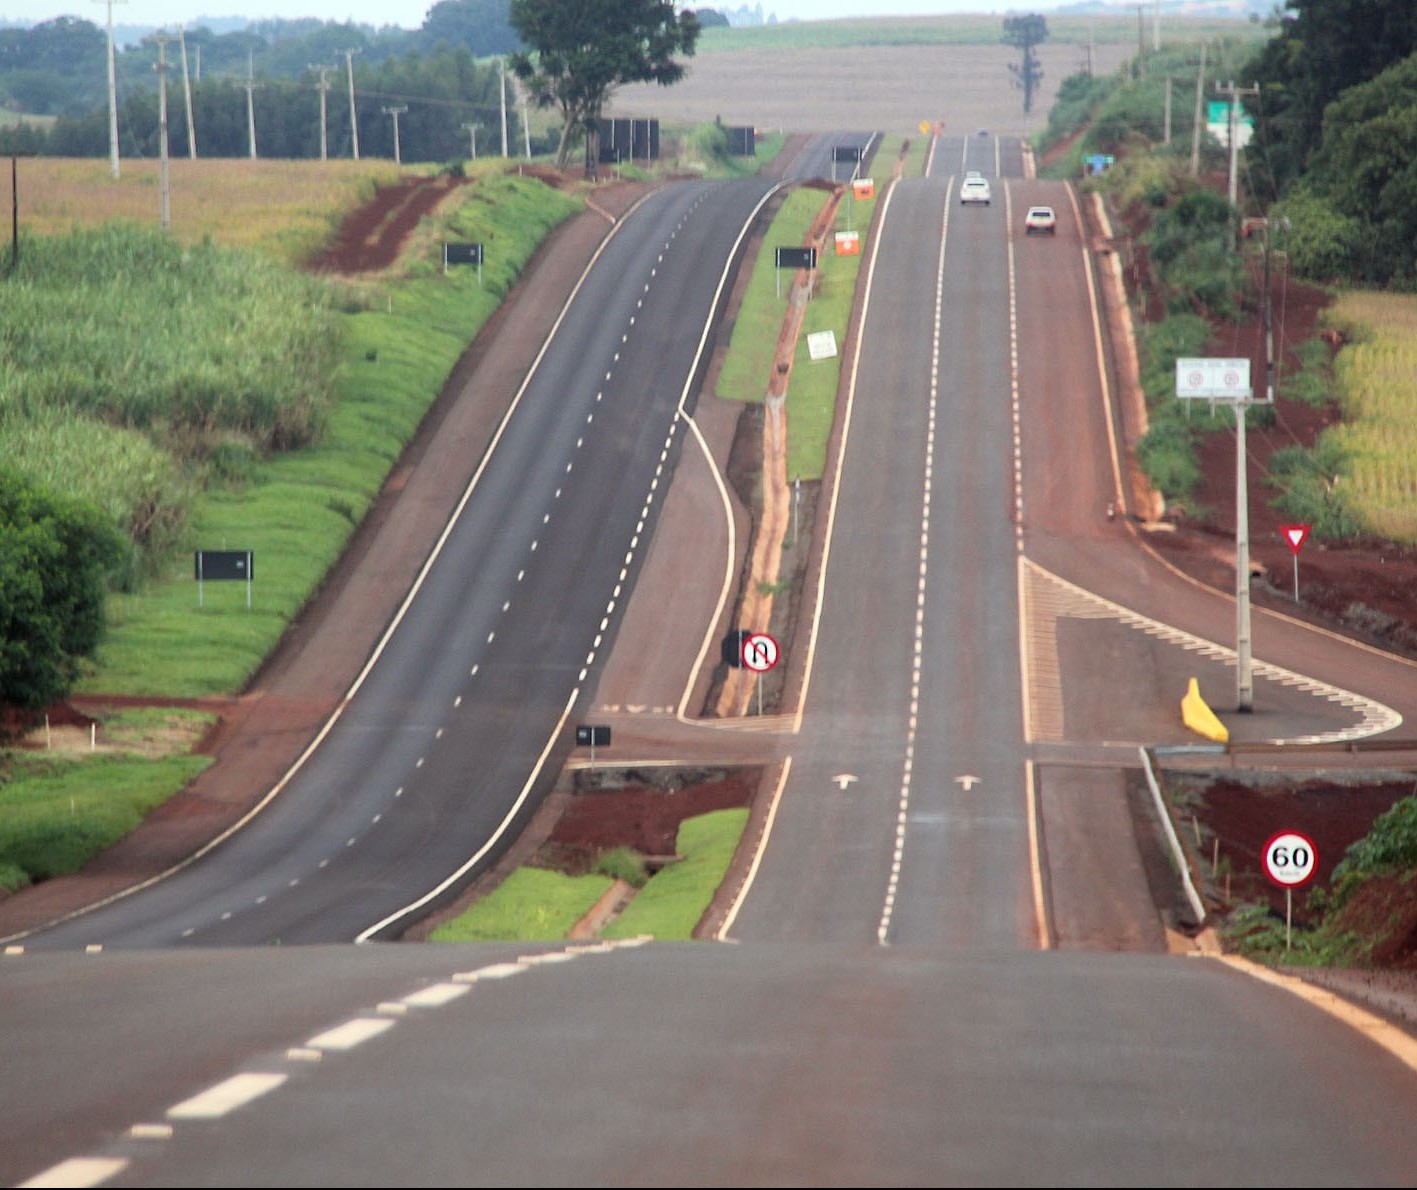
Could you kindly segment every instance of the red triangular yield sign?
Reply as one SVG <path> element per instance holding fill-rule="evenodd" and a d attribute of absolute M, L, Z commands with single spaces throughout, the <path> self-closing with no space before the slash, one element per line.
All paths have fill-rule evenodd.
<path fill-rule="evenodd" d="M 1297 555 L 1310 532 L 1311 526 L 1307 524 L 1281 526 L 1281 531 L 1285 537 L 1292 552 Z"/>

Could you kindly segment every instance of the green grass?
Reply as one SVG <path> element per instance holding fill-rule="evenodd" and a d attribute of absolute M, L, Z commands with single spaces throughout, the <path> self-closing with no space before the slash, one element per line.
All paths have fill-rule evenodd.
<path fill-rule="evenodd" d="M 824 474 L 840 371 L 840 351 L 845 342 L 862 255 L 834 255 L 833 231 L 859 232 L 864 256 L 869 225 L 877 199 L 843 199 L 825 247 L 819 255 L 820 286 L 807 305 L 796 346 L 786 400 L 788 435 L 787 473 L 791 479 L 817 480 Z M 718 379 L 716 395 L 729 400 L 761 401 L 766 393 L 776 355 L 777 341 L 787 312 L 792 275 L 775 267 L 775 248 L 802 246 L 826 199 L 825 191 L 800 187 L 789 194 L 777 212 L 750 275 L 730 339 L 729 350 Z M 824 360 L 811 360 L 807 335 L 826 330 L 834 332 L 839 354 Z M 900 143 L 893 140 L 894 149 L 884 144 L 876 154 L 875 163 L 888 162 L 893 167 Z M 883 180 L 877 180 L 876 195 L 880 196 Z"/>
<path fill-rule="evenodd" d="M 660 870 L 601 935 L 608 940 L 650 936 L 660 940 L 689 940 L 725 876 L 749 816 L 746 807 L 717 811 L 682 822 L 675 848 L 680 860 Z"/>
<path fill-rule="evenodd" d="M 130 755 L 105 754 L 80 760 L 51 753 L 10 755 L 5 780 L 0 786 L 0 887 L 13 889 L 35 881 L 75 872 L 96 852 L 122 839 L 145 815 L 177 793 L 210 764 L 210 757 L 185 755 L 155 761 Z"/>
<path fill-rule="evenodd" d="M 199 597 L 190 549 L 172 554 L 156 578 L 135 593 L 111 598 L 109 632 L 79 692 L 191 697 L 233 692 L 249 679 L 333 564 L 463 351 L 501 300 L 541 239 L 579 204 L 533 180 L 509 175 L 479 184 L 448 224 L 449 236 L 496 244 L 478 283 L 476 269 L 451 270 L 446 276 L 432 258 L 415 263 L 406 279 L 342 295 L 344 335 L 336 382 L 337 395 L 324 439 L 308 449 L 252 463 L 247 482 L 210 491 L 195 500 L 186 543 L 193 549 L 251 549 L 255 556 L 250 609 L 244 583 L 206 583 Z"/>
<path fill-rule="evenodd" d="M 523 867 L 514 872 L 467 911 L 433 931 L 429 940 L 437 942 L 461 942 L 507 940 L 530 941 L 552 941 L 565 939 L 571 929 L 613 884 L 611 877 L 600 875 L 573 877 L 551 870 Z"/>

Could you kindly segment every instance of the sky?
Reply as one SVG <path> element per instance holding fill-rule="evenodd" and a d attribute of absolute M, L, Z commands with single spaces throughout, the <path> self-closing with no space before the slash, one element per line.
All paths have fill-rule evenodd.
<path fill-rule="evenodd" d="M 112 0 L 113 23 L 159 26 L 198 25 L 204 17 L 243 16 L 252 19 L 274 16 L 290 18 L 305 17 L 382 26 L 392 24 L 411 29 L 420 26 L 433 0 L 266 0 Z M 761 0 L 765 16 L 776 15 L 778 21 L 896 15 L 936 15 L 1015 10 L 1044 11 L 1058 7 L 1064 0 Z M 65 15 L 82 17 L 104 27 L 107 22 L 107 0 L 0 0 L 0 23 L 33 24 Z M 735 11 L 745 0 L 706 1 L 693 7 L 712 7 Z M 752 7 L 760 0 L 746 0 Z"/>

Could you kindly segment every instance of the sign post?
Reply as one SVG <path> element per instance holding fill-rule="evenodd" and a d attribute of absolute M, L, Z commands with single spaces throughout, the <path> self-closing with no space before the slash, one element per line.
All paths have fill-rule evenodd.
<path fill-rule="evenodd" d="M 1290 948 L 1292 919 L 1292 890 L 1309 882 L 1315 874 L 1317 862 L 1316 848 L 1308 837 L 1296 831 L 1284 831 L 1273 835 L 1265 845 L 1262 856 L 1265 873 L 1272 882 L 1286 888 L 1286 950 Z"/>
<path fill-rule="evenodd" d="M 1178 358 L 1175 363 L 1175 393 L 1178 398 L 1224 401 L 1234 407 L 1236 426 L 1236 600 L 1237 710 L 1247 713 L 1253 709 L 1253 671 L 1251 643 L 1250 572 L 1246 426 L 1247 409 L 1252 400 L 1249 359 L 1241 358 Z"/>
<path fill-rule="evenodd" d="M 818 262 L 817 249 L 813 247 L 777 247 L 775 251 L 775 264 L 776 294 L 779 298 L 781 294 L 780 279 L 780 270 L 785 268 L 813 270 L 817 268 Z"/>
<path fill-rule="evenodd" d="M 442 271 L 446 275 L 451 264 L 473 264 L 477 266 L 477 274 L 479 287 L 482 281 L 482 268 L 484 253 L 484 244 L 475 242 L 471 243 L 444 242 L 443 249 Z"/>
<path fill-rule="evenodd" d="M 753 633 L 742 640 L 742 665 L 760 675 L 772 669 L 777 663 L 779 656 L 779 648 L 776 639 L 765 633 Z M 762 682 L 760 677 L 757 684 L 758 704 L 758 715 L 762 716 Z"/>
<path fill-rule="evenodd" d="M 1294 598 L 1295 602 L 1299 602 L 1298 555 L 1311 529 L 1310 524 L 1282 525 L 1281 530 L 1293 554 Z"/>
<path fill-rule="evenodd" d="M 591 750 L 591 769 L 595 764 L 595 749 L 598 744 L 608 746 L 611 742 L 611 728 L 607 725 L 599 725 L 577 724 L 576 729 L 576 745 L 581 746 L 589 746 Z"/>
<path fill-rule="evenodd" d="M 206 581 L 244 581 L 246 585 L 247 608 L 251 608 L 251 586 L 254 575 L 254 553 L 248 550 L 197 550 L 194 554 L 194 572 L 198 585 L 199 607 L 204 606 L 204 586 Z"/>

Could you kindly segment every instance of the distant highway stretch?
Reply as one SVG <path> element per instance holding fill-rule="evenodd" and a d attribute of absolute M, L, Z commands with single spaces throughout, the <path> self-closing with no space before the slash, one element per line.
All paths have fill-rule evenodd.
<path fill-rule="evenodd" d="M 940 140 L 926 174 L 885 187 L 864 266 L 859 336 L 843 357 L 843 427 L 822 515 L 827 535 L 799 725 L 780 738 L 785 775 L 723 944 L 290 946 L 304 923 L 243 942 L 212 924 L 178 947 L 129 939 L 98 954 L 34 952 L 0 962 L 8 1024 L 0 1056 L 20 1087 L 0 1114 L 0 1175 L 14 1182 L 51 1170 L 49 1184 L 165 1185 L 426 1184 L 1133 1184 L 1407 1184 L 1416 1165 L 1417 1054 L 1374 1027 L 1356 1030 L 1283 988 L 1211 958 L 1171 953 L 1120 767 L 1137 742 L 1180 738 L 1168 678 L 1225 659 L 1192 646 L 1225 609 L 1186 599 L 1099 514 L 1115 480 L 1083 239 L 1068 186 L 1025 179 L 1019 142 L 974 136 Z M 401 735 L 437 739 L 408 682 L 391 681 L 353 730 L 399 724 L 365 759 L 372 767 Z M 1350 729 L 1364 709 L 1274 679 L 1279 721 Z M 764 195 L 685 184 L 664 205 L 676 218 L 722 197 L 741 211 Z M 1051 200 L 1061 213 L 1057 239 L 1023 238 L 1022 198 Z M 486 619 L 442 649 L 488 649 L 479 672 L 511 670 Z M 623 472 L 662 448 L 659 434 L 612 422 L 634 445 L 614 459 Z M 991 178 L 991 205 L 961 207 L 955 187 L 967 168 Z M 595 378 L 610 366 L 593 323 L 572 353 Z M 505 701 L 479 707 L 511 739 L 521 703 L 508 676 Z M 609 411 L 564 431 L 601 449 Z M 572 640 L 561 681 L 583 680 L 585 640 Z M 553 532 L 543 505 L 526 517 L 535 541 Z M 435 606 L 451 617 L 469 595 L 456 584 Z M 534 629 L 552 644 L 565 624 L 560 615 Z"/>

